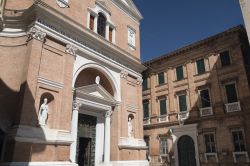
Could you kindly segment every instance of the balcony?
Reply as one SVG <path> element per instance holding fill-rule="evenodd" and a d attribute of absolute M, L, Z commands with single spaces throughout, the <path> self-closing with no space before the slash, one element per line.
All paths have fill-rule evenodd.
<path fill-rule="evenodd" d="M 167 115 L 160 115 L 158 118 L 158 122 L 169 122 L 169 116 Z"/>
<path fill-rule="evenodd" d="M 148 118 L 144 118 L 143 123 L 143 125 L 149 125 L 151 122 L 150 117 L 146 117 Z"/>
<path fill-rule="evenodd" d="M 213 111 L 212 107 L 206 107 L 202 108 L 199 108 L 200 112 L 200 115 L 201 117 L 213 115 Z"/>
<path fill-rule="evenodd" d="M 185 120 L 187 120 L 189 117 L 189 111 L 184 111 L 186 112 L 182 112 L 178 113 L 178 121 L 180 125 L 183 125 Z"/>
<path fill-rule="evenodd" d="M 241 111 L 241 109 L 240 102 L 232 102 L 234 103 L 229 103 L 225 104 L 226 108 L 226 112 L 228 113 L 233 112 Z"/>

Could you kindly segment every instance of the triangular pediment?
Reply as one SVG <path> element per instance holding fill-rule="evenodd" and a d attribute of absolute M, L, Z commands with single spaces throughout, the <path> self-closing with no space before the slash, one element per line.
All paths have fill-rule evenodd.
<path fill-rule="evenodd" d="M 116 104 L 117 103 L 113 96 L 107 91 L 99 84 L 94 84 L 90 85 L 79 87 L 75 89 L 76 91 L 76 95 L 77 97 L 85 99 L 90 100 L 98 101 L 102 103 L 108 103 L 112 105 Z"/>
<path fill-rule="evenodd" d="M 139 20 L 143 18 L 140 12 L 137 8 L 133 1 L 131 0 L 114 0 L 112 1 L 121 5 L 119 6 L 121 6 L 127 10 L 132 14 Z"/>

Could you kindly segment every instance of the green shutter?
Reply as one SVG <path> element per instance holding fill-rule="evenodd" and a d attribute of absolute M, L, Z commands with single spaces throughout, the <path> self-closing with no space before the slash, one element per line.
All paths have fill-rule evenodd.
<path fill-rule="evenodd" d="M 144 115 L 144 119 L 149 117 L 149 104 L 148 100 L 144 101 L 143 102 L 143 109 Z"/>
<path fill-rule="evenodd" d="M 202 108 L 209 107 L 211 106 L 210 99 L 209 90 L 207 89 L 203 90 L 200 91 L 201 103 Z"/>
<path fill-rule="evenodd" d="M 225 66 L 232 64 L 231 63 L 230 58 L 229 51 L 225 51 L 221 53 L 220 54 L 220 58 L 222 67 Z"/>
<path fill-rule="evenodd" d="M 201 59 L 196 61 L 197 69 L 197 74 L 201 74 L 205 73 L 205 68 L 204 59 Z"/>
<path fill-rule="evenodd" d="M 225 86 L 227 97 L 228 103 L 238 102 L 236 101 L 238 101 L 237 96 L 236 87 L 235 89 L 235 84 L 229 84 Z"/>
<path fill-rule="evenodd" d="M 183 79 L 184 77 L 183 71 L 183 67 L 181 66 L 180 66 L 176 68 L 176 75 L 177 79 L 176 77 L 177 81 L 178 81 Z"/>
<path fill-rule="evenodd" d="M 147 78 L 143 78 L 143 84 L 142 82 L 143 86 L 143 90 L 147 90 L 148 88 L 148 79 Z"/>
<path fill-rule="evenodd" d="M 179 108 L 180 112 L 188 111 L 187 110 L 186 97 L 186 95 L 183 95 L 179 96 Z"/>
<path fill-rule="evenodd" d="M 166 100 L 164 99 L 165 100 L 160 100 L 160 115 L 166 115 L 167 113 Z"/>
<path fill-rule="evenodd" d="M 158 84 L 160 85 L 165 83 L 164 72 L 160 72 L 162 73 L 158 73 Z"/>

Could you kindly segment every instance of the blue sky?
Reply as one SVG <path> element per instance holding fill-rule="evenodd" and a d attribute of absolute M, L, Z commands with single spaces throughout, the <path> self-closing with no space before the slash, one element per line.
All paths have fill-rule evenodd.
<path fill-rule="evenodd" d="M 144 18 L 141 23 L 141 57 L 142 61 L 146 61 L 187 45 L 223 31 L 240 24 L 244 24 L 238 0 L 133 0 L 142 14 Z"/>

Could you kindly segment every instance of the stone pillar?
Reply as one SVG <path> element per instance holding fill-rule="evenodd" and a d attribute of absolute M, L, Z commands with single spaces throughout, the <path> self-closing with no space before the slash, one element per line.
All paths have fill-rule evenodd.
<path fill-rule="evenodd" d="M 105 37 L 108 41 L 109 39 L 109 23 L 107 23 L 106 26 L 106 32 Z M 111 40 L 111 42 L 112 42 L 112 41 Z"/>
<path fill-rule="evenodd" d="M 112 113 L 112 111 L 110 110 L 106 112 L 105 117 L 105 137 L 104 152 L 104 161 L 105 163 L 109 163 L 110 161 L 110 120 Z"/>
<path fill-rule="evenodd" d="M 71 134 L 73 141 L 72 145 L 71 143 L 70 152 L 70 158 L 71 162 L 75 163 L 76 161 L 76 155 L 77 141 L 77 137 L 78 121 L 78 113 L 80 105 L 77 101 L 73 101 L 73 111 L 72 115 L 71 130 Z"/>
<path fill-rule="evenodd" d="M 97 28 L 98 16 L 95 16 L 94 21 L 94 32 L 97 33 Z"/>

